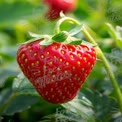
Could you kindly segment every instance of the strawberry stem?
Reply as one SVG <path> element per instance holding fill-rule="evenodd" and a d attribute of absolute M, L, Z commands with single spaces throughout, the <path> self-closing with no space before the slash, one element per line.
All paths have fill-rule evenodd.
<path fill-rule="evenodd" d="M 80 22 L 79 22 L 74 19 L 69 17 L 63 16 L 57 23 L 55 28 L 55 32 L 57 35 L 60 31 L 60 27 L 63 22 L 67 21 L 75 24 L 79 26 L 80 24 L 81 26 Z"/>
<path fill-rule="evenodd" d="M 122 111 L 122 94 L 120 89 L 118 83 L 115 78 L 114 73 L 113 73 L 111 68 L 107 60 L 102 51 L 99 47 L 100 46 L 96 46 L 95 48 L 97 53 L 98 58 L 102 60 L 104 64 L 104 66 L 109 76 L 114 89 L 116 96 L 117 97 L 120 108 L 121 113 Z M 87 30 L 88 27 L 84 25 L 82 29 L 82 32 L 88 41 L 96 45 L 97 45 L 96 41 L 94 40 Z"/>
<path fill-rule="evenodd" d="M 24 32 L 17 26 L 16 25 L 15 30 L 16 39 L 18 43 L 22 43 L 26 40 L 25 37 Z"/>

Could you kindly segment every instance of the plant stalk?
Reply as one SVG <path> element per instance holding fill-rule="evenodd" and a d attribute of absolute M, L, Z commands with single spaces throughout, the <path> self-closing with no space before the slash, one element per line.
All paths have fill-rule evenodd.
<path fill-rule="evenodd" d="M 80 22 L 79 22 L 72 18 L 68 17 L 64 16 L 66 17 L 64 17 L 57 22 L 55 29 L 55 33 L 58 34 L 60 32 L 60 28 L 61 24 L 65 21 L 68 21 L 75 24 L 79 26 L 80 24 L 81 26 Z"/>

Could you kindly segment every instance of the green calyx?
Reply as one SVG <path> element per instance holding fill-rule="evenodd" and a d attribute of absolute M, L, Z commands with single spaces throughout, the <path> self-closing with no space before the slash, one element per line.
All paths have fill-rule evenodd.
<path fill-rule="evenodd" d="M 63 42 L 67 39 L 69 34 L 65 31 L 63 31 L 53 36 L 52 39 L 53 40 L 57 42 Z"/>
<path fill-rule="evenodd" d="M 62 42 L 66 44 L 78 45 L 82 43 L 82 40 L 79 39 L 70 35 L 69 33 L 65 31 L 61 31 L 61 32 L 53 36 L 52 39 L 56 42 Z"/>
<path fill-rule="evenodd" d="M 71 37 L 72 33 L 70 35 L 70 31 L 69 33 L 66 31 L 60 31 L 60 32 L 54 35 L 41 35 L 30 32 L 30 34 L 29 32 L 30 36 L 34 37 L 32 39 L 22 44 L 30 43 L 33 42 L 37 40 L 42 40 L 40 43 L 40 45 L 47 46 L 53 43 L 54 42 L 64 43 L 67 44 L 78 45 L 82 43 L 82 40 L 72 36 Z M 71 32 L 73 32 L 72 29 Z M 78 30 L 77 32 L 79 32 Z M 74 33 L 76 33 L 75 31 Z"/>
<path fill-rule="evenodd" d="M 31 37 L 32 37 L 34 38 L 24 43 L 28 43 L 38 40 L 43 40 L 38 44 L 45 46 L 47 46 L 53 43 L 53 42 L 57 42 L 62 43 L 74 45 L 80 45 L 82 43 L 82 39 L 76 38 L 76 35 L 81 32 L 82 28 L 82 26 L 79 22 L 72 18 L 68 17 L 66 17 L 61 11 L 60 15 L 61 13 L 61 19 L 58 19 L 60 20 L 56 23 L 55 30 L 55 34 L 53 35 L 43 35 L 37 34 L 30 32 L 29 33 Z M 61 24 L 63 24 L 63 22 L 69 22 L 69 23 L 77 25 L 77 27 L 76 27 L 70 31 L 69 32 L 65 31 L 61 31 L 60 28 Z"/>
<path fill-rule="evenodd" d="M 50 36 L 50 38 L 44 38 L 44 40 L 40 42 L 40 45 L 47 46 L 53 43 L 53 42 L 57 42 L 62 43 L 76 45 L 80 45 L 82 42 L 82 40 L 78 39 L 75 37 L 70 36 L 70 34 L 69 33 L 65 31 L 63 31 L 59 32 L 60 33 L 53 35 L 55 36 Z"/>

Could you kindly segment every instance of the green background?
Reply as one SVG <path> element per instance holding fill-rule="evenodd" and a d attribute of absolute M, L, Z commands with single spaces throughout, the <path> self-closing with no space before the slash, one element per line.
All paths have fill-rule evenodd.
<path fill-rule="evenodd" d="M 41 98 L 34 89 L 30 83 L 21 73 L 16 61 L 16 52 L 20 44 L 30 39 L 31 38 L 28 33 L 31 32 L 39 34 L 53 34 L 56 21 L 50 21 L 45 18 L 45 14 L 48 10 L 48 7 L 44 5 L 42 1 L 40 0 L 0 0 L 0 121 L 7 122 L 58 122 L 58 118 L 61 121 L 72 122 L 118 122 L 122 121 L 122 113 L 120 112 L 116 97 L 113 88 L 109 79 L 108 75 L 105 70 L 102 63 L 99 58 L 92 72 L 75 100 L 65 104 L 59 105 L 55 105 L 48 103 Z M 94 30 L 89 32 L 94 38 L 103 51 L 108 60 L 113 71 L 115 75 L 121 89 L 122 91 L 122 45 L 122 5 L 122 0 L 78 0 L 78 4 L 76 10 L 67 14 L 69 16 L 75 18 L 82 23 L 86 24 Z M 118 43 L 113 33 L 108 28 L 105 23 L 110 23 L 113 27 L 117 37 L 121 39 Z M 62 30 L 69 30 L 75 26 L 65 22 L 61 27 Z M 115 28 L 119 26 L 119 31 Z M 85 38 L 82 36 L 83 40 Z"/>

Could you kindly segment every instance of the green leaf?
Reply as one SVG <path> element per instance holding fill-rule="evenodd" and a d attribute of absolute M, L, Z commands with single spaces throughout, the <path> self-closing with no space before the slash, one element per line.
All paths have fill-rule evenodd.
<path fill-rule="evenodd" d="M 122 120 L 122 113 L 121 112 L 117 112 L 113 114 L 113 118 L 110 120 L 113 122 L 121 122 Z"/>
<path fill-rule="evenodd" d="M 92 34 L 92 36 L 96 41 L 97 43 L 99 39 L 100 41 L 100 38 L 98 34 L 88 26 L 84 24 L 82 29 L 85 28 L 88 32 L 91 36 Z"/>
<path fill-rule="evenodd" d="M 81 32 L 82 28 L 82 25 L 79 26 L 71 30 L 69 33 L 70 36 L 73 36 Z"/>
<path fill-rule="evenodd" d="M 74 118 L 76 118 L 76 120 L 81 121 L 79 120 L 86 121 L 95 122 L 94 117 L 94 113 L 92 109 L 92 107 L 93 107 L 91 102 L 84 96 L 85 95 L 80 92 L 76 98 L 71 101 L 67 103 L 61 105 L 68 111 L 71 112 L 70 118 L 71 116 L 72 120 Z"/>
<path fill-rule="evenodd" d="M 8 89 L 7 91 L 7 89 L 1 92 L 1 98 L 0 103 L 2 106 L 1 105 L 0 109 L 2 113 L 2 114 L 7 115 L 13 115 L 14 113 L 22 111 L 22 110 L 26 109 L 36 102 L 37 102 L 38 98 L 39 100 L 39 96 L 38 94 L 33 87 L 31 83 L 29 83 L 29 81 L 25 78 L 23 74 L 19 74 L 17 78 L 15 78 L 13 83 L 12 90 L 10 88 L 10 90 Z"/>
<path fill-rule="evenodd" d="M 117 101 L 116 103 L 115 99 L 112 98 L 107 96 L 107 95 L 102 94 L 97 91 L 93 92 L 92 91 L 88 89 L 84 89 L 84 91 L 82 90 L 83 92 L 86 96 L 92 103 L 96 118 L 99 120 L 97 121 L 101 121 L 106 122 L 110 116 L 111 115 L 113 114 L 113 110 L 118 109 L 117 106 Z"/>
<path fill-rule="evenodd" d="M 116 39 L 116 43 L 121 50 L 122 48 L 122 38 L 120 39 Z"/>
<path fill-rule="evenodd" d="M 121 35 L 122 31 L 121 27 L 116 27 L 116 31 L 114 28 L 110 23 L 106 23 L 106 28 L 112 37 L 115 41 L 117 46 L 121 49 L 122 49 L 122 39 Z"/>
<path fill-rule="evenodd" d="M 64 42 L 68 37 L 68 33 L 63 31 L 53 36 L 52 39 L 57 42 Z"/>
<path fill-rule="evenodd" d="M 20 112 L 31 107 L 32 104 L 36 103 L 39 99 L 40 98 L 36 96 L 26 95 L 22 94 L 24 95 L 19 95 L 13 98 L 11 102 L 9 102 L 9 103 L 4 110 L 3 114 L 6 115 L 12 115 L 16 113 L 16 112 Z"/>
<path fill-rule="evenodd" d="M 52 39 L 45 39 L 39 43 L 40 45 L 47 46 L 53 43 Z"/>
<path fill-rule="evenodd" d="M 38 38 L 44 38 L 44 36 L 42 35 L 31 32 L 29 32 L 29 34 L 31 37 Z"/>
<path fill-rule="evenodd" d="M 0 105 L 1 107 L 3 103 L 4 104 L 7 99 L 8 101 L 8 99 L 12 93 L 12 90 L 9 88 L 5 89 L 4 90 L 0 92 Z"/>
<path fill-rule="evenodd" d="M 65 112 L 65 110 L 61 110 L 62 113 L 52 114 L 51 115 L 47 115 L 47 116 L 43 117 L 43 120 L 40 121 L 38 122 L 80 122 L 81 121 L 84 122 L 84 120 L 83 119 L 80 119 L 78 120 L 78 118 L 77 119 L 75 118 L 75 114 L 73 112 L 72 115 L 71 114 L 69 111 L 68 115 L 65 115 L 65 113 L 62 112 Z M 72 116 L 74 116 L 74 118 Z M 74 115 L 73 114 L 74 114 Z M 71 115 L 71 116 L 70 116 Z"/>
<path fill-rule="evenodd" d="M 50 37 L 52 35 L 42 35 L 30 32 L 29 31 L 29 35 L 32 37 L 35 37 L 23 43 L 24 44 L 30 43 L 35 41 L 40 40 L 40 43 L 38 44 L 42 45 L 46 45 L 44 46 L 49 45 L 53 42 Z"/>
<path fill-rule="evenodd" d="M 29 32 L 29 34 L 31 37 L 38 38 L 50 38 L 51 35 L 42 34 L 44 35 L 42 35 L 31 32 Z"/>
<path fill-rule="evenodd" d="M 116 65 L 122 65 L 122 50 L 117 49 L 113 49 L 111 53 L 105 53 L 106 56 L 110 62 Z"/>
<path fill-rule="evenodd" d="M 42 118 L 43 119 L 39 122 L 43 121 L 41 122 L 55 122 L 59 121 L 60 122 L 64 121 L 69 122 L 95 122 L 94 111 L 93 113 L 92 107 L 93 107 L 91 102 L 83 95 L 85 94 L 79 93 L 77 97 L 71 101 L 67 103 L 63 104 L 60 105 L 64 107 L 63 108 L 61 107 L 56 108 L 56 110 L 55 114 L 48 115 Z"/>
<path fill-rule="evenodd" d="M 35 37 L 37 38 L 33 38 L 23 43 L 20 44 L 25 44 L 33 42 L 39 40 L 41 41 L 43 39 L 40 37 Z"/>
<path fill-rule="evenodd" d="M 76 45 L 80 45 L 82 42 L 82 40 L 75 40 L 77 41 L 73 41 L 68 44 Z"/>
<path fill-rule="evenodd" d="M 118 36 L 120 38 L 122 38 L 122 27 L 120 26 L 116 26 L 117 37 Z"/>
<path fill-rule="evenodd" d="M 13 92 L 7 91 L 4 90 L 1 95 L 2 95 L 1 99 L 0 104 L 4 104 L 0 107 L 0 109 L 2 112 L 2 114 L 7 115 L 12 115 L 16 113 L 16 112 L 20 112 L 23 111 L 23 110 L 28 108 L 33 104 L 38 101 L 40 97 L 36 91 L 35 90 L 31 83 L 27 80 L 23 74 L 22 73 L 18 75 L 16 79 L 15 77 L 12 87 L 12 90 L 11 91 Z"/>
<path fill-rule="evenodd" d="M 16 62 L 10 62 L 10 59 L 9 62 L 5 62 L 7 61 L 3 62 L 2 61 L 2 65 L 0 65 L 0 87 L 3 87 L 5 82 L 7 78 L 14 76 L 16 76 L 17 75 L 19 71 L 17 70 L 17 66 Z M 3 61 L 5 60 L 5 56 L 4 59 Z"/>
<path fill-rule="evenodd" d="M 38 94 L 33 86 L 30 82 L 31 81 L 27 81 L 29 80 L 21 73 L 17 76 L 18 77 L 14 79 L 13 86 L 12 87 L 15 92 L 17 92 L 27 94 L 38 96 Z"/>
<path fill-rule="evenodd" d="M 97 46 L 89 42 L 82 40 L 82 44 L 84 44 L 88 46 L 93 46 L 91 47 Z"/>

